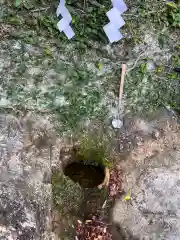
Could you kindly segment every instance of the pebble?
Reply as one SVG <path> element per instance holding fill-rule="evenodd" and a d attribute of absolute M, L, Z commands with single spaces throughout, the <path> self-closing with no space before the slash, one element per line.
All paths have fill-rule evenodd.
<path fill-rule="evenodd" d="M 113 118 L 112 123 L 113 128 L 118 129 L 120 129 L 123 125 L 123 121 L 122 121 L 119 119 L 114 119 Z"/>

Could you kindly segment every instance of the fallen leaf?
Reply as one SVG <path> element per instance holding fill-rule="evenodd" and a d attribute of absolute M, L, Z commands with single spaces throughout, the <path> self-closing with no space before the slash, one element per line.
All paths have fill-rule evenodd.
<path fill-rule="evenodd" d="M 76 21 L 76 20 L 73 16 L 72 18 L 72 23 L 73 25 Z"/>
<path fill-rule="evenodd" d="M 103 69 L 103 65 L 100 61 L 97 65 L 99 70 L 102 70 Z"/>
<path fill-rule="evenodd" d="M 177 5 L 173 2 L 167 2 L 165 3 L 169 6 L 177 9 Z"/>
<path fill-rule="evenodd" d="M 125 201 L 127 201 L 131 200 L 131 196 L 130 195 L 126 195 L 124 198 Z"/>
<path fill-rule="evenodd" d="M 85 223 L 89 223 L 93 221 L 91 220 L 86 220 Z"/>
<path fill-rule="evenodd" d="M 45 55 L 50 56 L 52 56 L 52 52 L 51 49 L 47 48 L 46 47 L 44 51 Z"/>

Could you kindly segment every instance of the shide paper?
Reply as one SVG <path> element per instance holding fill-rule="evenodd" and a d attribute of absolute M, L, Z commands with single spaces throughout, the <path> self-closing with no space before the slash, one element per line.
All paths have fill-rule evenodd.
<path fill-rule="evenodd" d="M 120 29 L 125 23 L 121 15 L 123 13 L 127 10 L 127 7 L 123 1 L 124 0 L 112 0 L 112 2 L 113 8 L 109 10 L 106 14 L 110 22 L 111 23 L 109 23 L 103 27 L 104 30 L 108 38 L 111 43 L 116 42 L 122 39 L 123 37 L 124 36 L 120 33 Z"/>
<path fill-rule="evenodd" d="M 108 38 L 111 43 L 116 42 L 123 38 L 123 36 L 120 32 L 120 29 L 125 23 L 121 15 L 123 13 L 127 10 L 127 7 L 123 0 L 112 0 L 112 2 L 113 8 L 109 10 L 106 14 L 110 22 L 106 25 L 103 28 Z M 70 25 L 72 20 L 72 17 L 65 5 L 65 0 L 60 0 L 60 2 L 56 11 L 57 17 L 61 16 L 63 18 L 58 22 L 57 26 L 60 32 L 64 32 L 68 39 L 71 39 L 75 34 L 73 30 Z"/>
<path fill-rule="evenodd" d="M 65 5 L 65 0 L 60 0 L 60 2 L 58 6 L 57 11 L 56 10 L 57 17 L 61 16 L 63 18 L 58 22 L 57 26 L 60 32 L 64 32 L 68 39 L 71 39 L 75 34 L 70 25 L 70 24 L 72 20 L 71 14 L 69 12 Z"/>

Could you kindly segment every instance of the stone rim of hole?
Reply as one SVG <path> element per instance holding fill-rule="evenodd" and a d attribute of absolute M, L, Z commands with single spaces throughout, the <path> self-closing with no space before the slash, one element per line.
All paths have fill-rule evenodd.
<path fill-rule="evenodd" d="M 75 143 L 70 145 L 65 145 L 61 148 L 60 152 L 60 156 L 59 158 L 61 166 L 62 171 L 65 176 L 64 171 L 64 170 L 66 166 L 74 162 L 83 161 L 83 158 L 82 160 L 78 159 L 77 158 L 76 154 L 79 152 L 80 148 L 80 147 L 79 143 Z M 100 163 L 104 169 L 104 179 L 96 188 L 100 189 L 105 188 L 107 188 L 109 184 L 110 175 L 110 171 L 108 166 L 106 166 L 103 162 L 103 158 L 101 163 Z M 95 161 L 96 160 L 89 160 L 92 164 L 93 162 L 97 164 Z M 86 161 L 88 161 L 87 159 Z"/>

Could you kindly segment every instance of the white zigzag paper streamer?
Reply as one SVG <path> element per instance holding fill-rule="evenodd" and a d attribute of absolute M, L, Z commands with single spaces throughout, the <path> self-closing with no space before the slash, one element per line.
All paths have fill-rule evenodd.
<path fill-rule="evenodd" d="M 121 18 L 121 14 L 127 10 L 127 7 L 123 0 L 111 0 L 112 2 L 113 8 L 106 13 L 107 16 L 110 22 L 106 25 L 103 28 L 108 38 L 111 43 L 116 42 L 123 38 L 123 36 L 120 32 L 120 29 L 125 23 L 122 17 Z M 60 32 L 62 32 L 63 31 L 68 38 L 69 39 L 71 39 L 75 34 L 73 30 L 70 25 L 72 18 L 68 10 L 65 5 L 65 0 L 60 0 L 56 13 L 57 15 L 57 17 L 62 16 L 62 19 L 58 22 L 57 26 Z"/>
<path fill-rule="evenodd" d="M 61 14 L 62 18 L 58 23 L 57 26 L 60 32 L 64 32 L 68 39 L 71 39 L 75 34 L 70 25 L 70 24 L 72 20 L 72 18 L 68 10 L 65 6 L 65 0 L 60 0 L 56 13 L 58 18 Z"/>
<path fill-rule="evenodd" d="M 113 8 L 106 13 L 107 16 L 110 21 L 108 24 L 103 27 L 104 30 L 108 38 L 111 43 L 116 42 L 123 38 L 123 36 L 120 32 L 120 29 L 125 23 L 122 17 L 121 18 L 121 14 L 127 10 L 127 7 L 123 0 L 112 0 Z"/>

